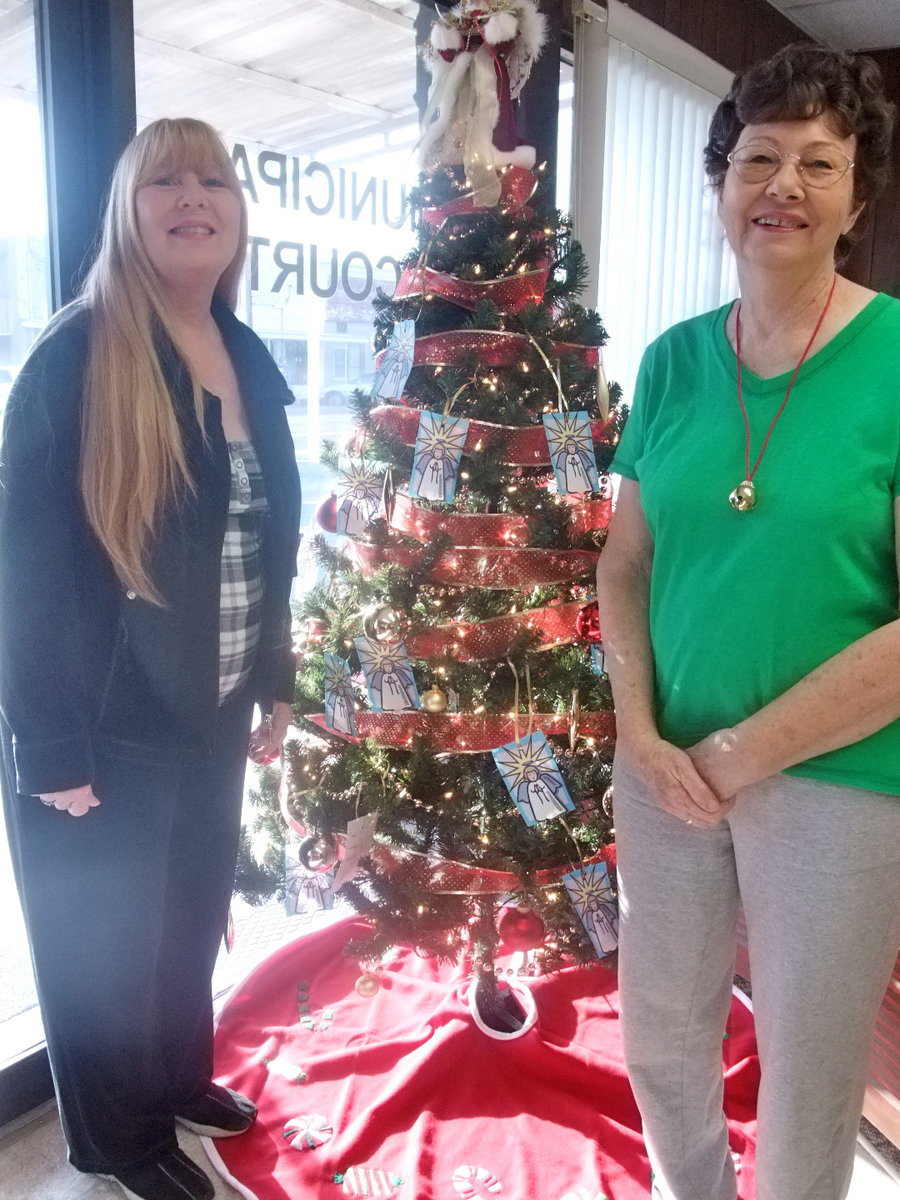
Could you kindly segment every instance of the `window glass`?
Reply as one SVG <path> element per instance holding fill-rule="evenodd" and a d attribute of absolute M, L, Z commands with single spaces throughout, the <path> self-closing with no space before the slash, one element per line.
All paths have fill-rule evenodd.
<path fill-rule="evenodd" d="M 574 87 L 573 68 L 572 63 L 562 59 L 560 66 L 557 166 L 556 199 L 557 207 L 564 213 L 570 213 L 571 205 L 572 149 L 573 129 L 573 103 Z"/>
<path fill-rule="evenodd" d="M 4 408 L 15 377 L 39 331 L 48 319 L 48 258 L 43 158 L 36 86 L 33 10 L 30 0 L 7 4 L 0 33 L 0 127 L 3 131 L 4 155 L 9 173 L 0 194 L 0 414 Z M 43 1041 L 23 922 L 14 884 L 5 835 L 0 824 L 0 1064 Z"/>
<path fill-rule="evenodd" d="M 266 343 L 296 397 L 287 412 L 302 481 L 304 546 L 320 531 L 314 512 L 333 490 L 335 474 L 319 462 L 323 438 L 332 439 L 342 450 L 354 429 L 351 400 L 355 387 L 368 391 L 374 379 L 372 301 L 379 287 L 391 293 L 398 277 L 398 262 L 416 242 L 405 196 L 419 174 L 414 149 L 417 138 L 415 18 L 420 6 L 410 0 L 371 0 L 350 4 L 319 0 L 286 6 L 282 0 L 258 0 L 252 10 L 236 0 L 173 7 L 167 0 L 134 0 L 137 112 L 140 127 L 159 117 L 190 116 L 206 120 L 219 131 L 230 151 L 244 190 L 249 212 L 249 255 L 237 311 Z M 296 921 L 282 919 L 275 904 L 252 910 L 237 898 L 233 906 L 237 936 L 232 958 L 221 957 L 213 985 L 224 988 L 285 936 L 296 936 Z M 298 588 L 311 585 L 317 568 L 312 555 L 301 555 Z"/>
<path fill-rule="evenodd" d="M 398 276 L 398 261 L 415 242 L 405 196 L 418 171 L 412 151 L 417 138 L 415 20 L 419 5 L 409 0 L 379 0 L 355 6 L 315 0 L 294 7 L 263 1 L 250 16 L 243 3 L 184 6 L 176 13 L 158 0 L 135 0 L 137 110 L 141 126 L 161 116 L 188 115 L 205 119 L 220 131 L 232 154 L 248 202 L 250 225 L 248 265 L 238 312 L 266 342 L 296 397 L 288 413 L 303 485 L 303 524 L 308 527 L 320 502 L 329 495 L 334 476 L 319 461 L 323 437 L 345 444 L 354 426 L 350 403 L 354 388 L 368 389 L 374 375 L 372 298 L 379 287 L 391 292 Z"/>

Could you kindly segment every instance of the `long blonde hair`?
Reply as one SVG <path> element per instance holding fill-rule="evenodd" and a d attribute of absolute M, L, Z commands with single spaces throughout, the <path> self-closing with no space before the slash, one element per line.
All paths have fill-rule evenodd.
<path fill-rule="evenodd" d="M 124 150 L 114 171 L 104 217 L 99 249 L 81 290 L 91 313 L 90 348 L 83 395 L 80 485 L 87 518 L 123 585 L 149 601 L 162 603 L 148 571 L 148 554 L 164 510 L 178 495 L 193 488 L 180 430 L 160 361 L 155 333 L 164 332 L 178 349 L 179 341 L 163 288 L 139 235 L 135 193 L 160 170 L 215 169 L 240 201 L 241 220 L 237 253 L 219 278 L 214 294 L 233 310 L 247 245 L 247 211 L 238 178 L 225 146 L 213 128 L 198 119 L 159 119 L 142 130 Z M 203 430 L 203 398 L 199 381 L 191 375 L 196 419 Z"/>

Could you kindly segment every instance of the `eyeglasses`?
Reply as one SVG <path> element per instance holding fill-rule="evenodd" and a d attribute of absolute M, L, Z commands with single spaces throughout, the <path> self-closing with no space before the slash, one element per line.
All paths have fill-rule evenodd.
<path fill-rule="evenodd" d="M 812 151 L 804 155 L 782 154 L 771 146 L 755 144 L 734 151 L 727 155 L 727 160 L 734 168 L 739 178 L 748 183 L 761 183 L 772 179 L 786 161 L 793 160 L 801 179 L 810 186 L 818 188 L 827 188 L 838 182 L 855 163 L 839 150 L 833 149 Z"/>

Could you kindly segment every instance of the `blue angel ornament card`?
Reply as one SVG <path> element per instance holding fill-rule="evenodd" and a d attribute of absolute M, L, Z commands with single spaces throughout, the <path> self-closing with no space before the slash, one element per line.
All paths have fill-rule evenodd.
<path fill-rule="evenodd" d="M 572 902 L 598 956 L 602 958 L 618 947 L 618 906 L 610 882 L 607 864 L 601 862 L 585 865 L 564 876 L 563 881 Z"/>
<path fill-rule="evenodd" d="M 418 431 L 408 493 L 412 497 L 450 503 L 455 496 L 460 462 L 468 431 L 469 421 L 464 418 L 454 418 L 423 410 L 420 415 Z"/>
<path fill-rule="evenodd" d="M 379 472 L 362 462 L 352 462 L 340 470 L 339 497 L 336 532 L 355 536 L 363 533 L 371 520 L 378 515 L 381 505 L 382 480 Z"/>
<path fill-rule="evenodd" d="M 345 660 L 327 651 L 324 655 L 325 669 L 325 720 L 326 726 L 336 732 L 356 736 L 355 707 L 349 667 Z"/>
<path fill-rule="evenodd" d="M 527 825 L 532 826 L 572 810 L 574 806 L 545 735 L 541 732 L 536 732 L 523 739 L 494 749 L 492 754 L 505 784 L 517 808 Z"/>
<path fill-rule="evenodd" d="M 401 396 L 414 362 L 415 340 L 415 320 L 409 319 L 396 322 L 374 381 L 372 391 L 374 399 L 393 399 Z"/>
<path fill-rule="evenodd" d="M 357 637 L 355 641 L 365 679 L 372 710 L 378 712 L 399 712 L 420 709 L 422 705 L 406 650 L 401 642 L 382 642 L 368 637 Z"/>
<path fill-rule="evenodd" d="M 588 412 L 581 411 L 572 413 L 558 413 L 542 414 L 552 464 L 559 493 L 578 494 L 600 490 L 600 485 Z"/>

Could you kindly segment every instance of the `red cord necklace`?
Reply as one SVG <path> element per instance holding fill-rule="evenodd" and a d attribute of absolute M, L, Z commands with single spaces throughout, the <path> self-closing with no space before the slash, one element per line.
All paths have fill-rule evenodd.
<path fill-rule="evenodd" d="M 788 384 L 782 403 L 771 423 L 752 469 L 750 465 L 751 430 L 742 392 L 741 326 L 740 321 L 741 305 L 736 309 L 735 342 L 737 365 L 737 394 L 745 429 L 745 478 L 729 495 L 729 502 L 738 512 L 746 512 L 755 508 L 758 498 L 756 485 L 753 481 L 767 448 L 773 431 L 787 404 L 792 388 L 818 334 L 828 310 L 835 290 L 837 277 L 835 274 L 824 306 L 812 334 Z"/>

